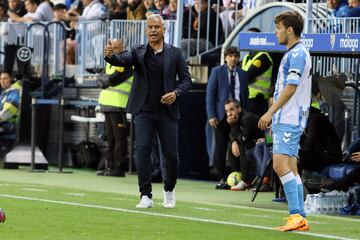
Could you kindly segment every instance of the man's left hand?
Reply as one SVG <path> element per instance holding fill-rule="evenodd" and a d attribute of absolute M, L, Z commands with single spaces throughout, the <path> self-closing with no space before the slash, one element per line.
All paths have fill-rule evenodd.
<path fill-rule="evenodd" d="M 351 157 L 352 161 L 357 162 L 359 162 L 360 164 L 360 152 L 354 152 Z"/>
<path fill-rule="evenodd" d="M 267 129 L 270 125 L 272 118 L 272 114 L 268 112 L 266 112 L 260 119 L 258 123 L 258 125 L 259 129 L 263 130 L 263 131 Z"/>
<path fill-rule="evenodd" d="M 168 93 L 162 96 L 161 99 L 161 103 L 168 105 L 170 105 L 175 102 L 175 101 L 177 97 L 176 93 L 175 92 L 175 91 Z"/>

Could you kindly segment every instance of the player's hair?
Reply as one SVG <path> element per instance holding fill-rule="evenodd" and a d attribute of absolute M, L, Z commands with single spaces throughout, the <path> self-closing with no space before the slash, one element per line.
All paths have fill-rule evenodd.
<path fill-rule="evenodd" d="M 277 24 L 281 22 L 287 28 L 292 27 L 295 35 L 299 37 L 300 37 L 303 29 L 304 23 L 304 21 L 302 17 L 298 12 L 294 11 L 289 11 L 287 12 L 281 13 L 280 15 L 276 16 L 275 21 L 276 25 Z"/>

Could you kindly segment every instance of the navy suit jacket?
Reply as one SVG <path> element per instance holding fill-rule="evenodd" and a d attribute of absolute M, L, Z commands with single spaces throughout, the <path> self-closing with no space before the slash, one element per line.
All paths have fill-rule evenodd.
<path fill-rule="evenodd" d="M 136 46 L 129 52 L 125 52 L 119 55 L 115 54 L 110 58 L 104 58 L 107 62 L 115 66 L 134 66 L 134 79 L 126 108 L 126 112 L 133 114 L 140 112 L 146 100 L 149 89 L 149 83 L 144 60 L 145 54 L 147 50 L 147 44 Z M 164 53 L 164 72 L 163 76 L 164 82 L 164 91 L 166 94 L 175 90 L 179 96 L 189 91 L 191 87 L 191 77 L 186 63 L 180 49 L 165 43 L 163 49 Z M 168 106 L 168 109 L 172 118 L 179 119 L 180 117 L 178 105 L 178 97 L 177 100 L 172 104 Z M 179 80 L 177 82 L 177 75 Z"/>
<path fill-rule="evenodd" d="M 206 96 L 206 107 L 208 119 L 217 118 L 220 122 L 225 115 L 225 103 L 230 97 L 229 83 L 228 68 L 226 64 L 220 66 L 214 67 L 211 72 L 207 85 Z M 249 93 L 248 88 L 247 77 L 245 77 L 243 72 L 241 71 L 239 67 L 236 67 L 240 83 L 240 100 L 242 108 L 246 110 L 248 109 L 248 97 Z"/>

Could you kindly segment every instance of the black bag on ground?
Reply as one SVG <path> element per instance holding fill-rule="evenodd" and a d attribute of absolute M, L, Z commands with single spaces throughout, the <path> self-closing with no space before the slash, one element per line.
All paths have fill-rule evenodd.
<path fill-rule="evenodd" d="M 100 156 L 100 152 L 96 144 L 92 142 L 88 141 L 83 141 L 73 147 L 73 163 L 74 167 L 79 168 L 84 167 L 88 168 L 97 169 L 97 166 L 99 162 Z"/>

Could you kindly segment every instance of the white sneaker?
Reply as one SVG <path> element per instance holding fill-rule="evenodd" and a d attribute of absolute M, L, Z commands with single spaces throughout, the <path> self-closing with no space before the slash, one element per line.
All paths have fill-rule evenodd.
<path fill-rule="evenodd" d="M 143 195 L 140 201 L 136 206 L 136 208 L 153 208 L 154 206 L 153 200 L 149 198 L 150 197 L 144 195 L 144 197 Z"/>
<path fill-rule="evenodd" d="M 231 188 L 232 191 L 244 191 L 250 186 L 243 181 L 240 181 L 238 184 L 232 187 Z"/>
<path fill-rule="evenodd" d="M 164 195 L 164 199 L 163 204 L 164 208 L 174 208 L 176 204 L 176 202 L 174 190 L 172 191 L 163 191 Z"/>

